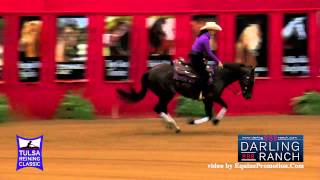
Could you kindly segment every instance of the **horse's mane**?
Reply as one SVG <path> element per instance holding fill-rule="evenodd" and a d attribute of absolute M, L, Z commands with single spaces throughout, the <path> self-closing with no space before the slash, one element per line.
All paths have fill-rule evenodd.
<path fill-rule="evenodd" d="M 220 69 L 218 72 L 219 75 L 223 77 L 232 78 L 232 77 L 237 78 L 246 71 L 251 71 L 251 68 L 243 64 L 234 62 L 227 62 L 223 64 L 223 69 Z"/>

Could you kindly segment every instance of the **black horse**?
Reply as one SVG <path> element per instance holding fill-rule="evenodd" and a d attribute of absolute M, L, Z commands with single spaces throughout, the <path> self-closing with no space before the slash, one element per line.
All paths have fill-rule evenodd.
<path fill-rule="evenodd" d="M 158 102 L 154 108 L 154 111 L 160 115 L 167 123 L 171 128 L 174 127 L 177 133 L 180 132 L 180 128 L 172 117 L 167 113 L 167 106 L 177 92 L 178 93 L 188 98 L 198 99 L 200 91 L 197 84 L 186 83 L 174 80 L 174 69 L 172 65 L 168 64 L 160 64 L 147 71 L 143 76 L 141 80 L 142 88 L 140 92 L 136 92 L 132 87 L 129 93 L 121 89 L 116 89 L 121 98 L 129 102 L 137 102 L 143 99 L 149 89 L 156 95 L 159 97 Z M 190 124 L 199 124 L 211 120 L 216 126 L 223 117 L 228 107 L 222 98 L 221 95 L 223 91 L 227 86 L 236 81 L 239 81 L 241 88 L 243 97 L 247 99 L 251 98 L 254 81 L 254 68 L 236 63 L 225 63 L 223 68 L 219 68 L 215 70 L 212 84 L 207 87 L 206 91 L 202 92 L 204 97 L 203 102 L 205 106 L 206 117 L 196 120 L 190 121 Z M 212 118 L 212 108 L 214 102 L 219 104 L 223 107 L 219 112 L 216 117 Z"/>

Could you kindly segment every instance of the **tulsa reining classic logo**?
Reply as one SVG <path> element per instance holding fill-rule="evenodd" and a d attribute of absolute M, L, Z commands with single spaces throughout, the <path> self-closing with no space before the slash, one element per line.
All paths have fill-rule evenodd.
<path fill-rule="evenodd" d="M 238 162 L 303 162 L 303 155 L 304 141 L 303 135 L 238 135 Z"/>
<path fill-rule="evenodd" d="M 42 153 L 42 148 L 43 136 L 40 136 L 36 138 L 24 138 L 17 135 L 16 138 L 17 142 L 18 152 L 17 166 L 16 170 L 18 170 L 27 167 L 32 167 L 37 168 L 41 170 L 43 170 Z"/>

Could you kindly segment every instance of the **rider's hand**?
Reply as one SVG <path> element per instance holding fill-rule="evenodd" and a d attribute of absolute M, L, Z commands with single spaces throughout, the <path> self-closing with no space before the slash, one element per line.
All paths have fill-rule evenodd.
<path fill-rule="evenodd" d="M 223 65 L 221 61 L 219 61 L 218 67 L 223 68 Z"/>

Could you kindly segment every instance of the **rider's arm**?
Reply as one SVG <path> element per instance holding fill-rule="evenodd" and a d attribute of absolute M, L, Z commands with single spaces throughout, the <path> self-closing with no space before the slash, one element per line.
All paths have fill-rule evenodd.
<path fill-rule="evenodd" d="M 216 55 L 215 56 L 211 50 L 209 40 L 210 42 L 209 38 L 208 40 L 204 42 L 204 47 L 207 54 L 214 62 L 215 60 L 216 65 L 217 64 L 221 61 L 219 59 Z"/>

